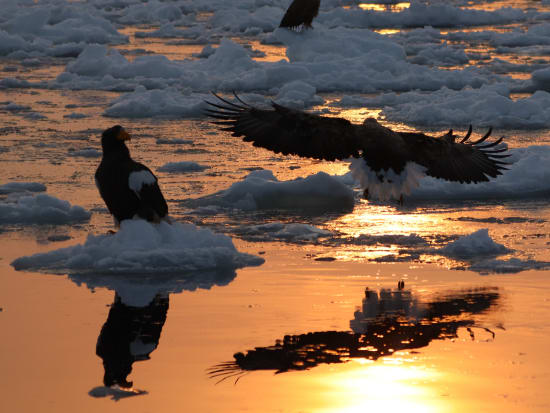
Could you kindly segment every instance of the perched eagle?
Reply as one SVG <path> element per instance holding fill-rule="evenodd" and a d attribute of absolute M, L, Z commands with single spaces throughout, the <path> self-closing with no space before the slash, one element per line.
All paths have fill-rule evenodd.
<path fill-rule="evenodd" d="M 292 29 L 297 29 L 301 24 L 305 28 L 312 28 L 311 23 L 318 13 L 320 5 L 320 0 L 294 0 L 290 5 L 282 19 L 279 26 L 282 27 Z"/>
<path fill-rule="evenodd" d="M 469 141 L 472 130 L 471 126 L 465 136 L 457 142 L 451 129 L 445 136 L 433 137 L 421 133 L 397 132 L 381 125 L 374 118 L 368 118 L 361 124 L 354 124 L 342 118 L 320 116 L 285 107 L 273 102 L 269 109 L 259 109 L 244 102 L 236 95 L 238 102 L 232 102 L 214 94 L 220 100 L 216 103 L 206 102 L 213 108 L 205 110 L 208 116 L 217 119 L 214 123 L 255 146 L 266 148 L 275 152 L 331 161 L 351 158 L 350 168 L 354 177 L 361 183 L 367 196 L 382 200 L 393 198 L 402 200 L 402 196 L 419 185 L 419 179 L 426 175 L 446 180 L 464 183 L 476 183 L 486 181 L 501 174 L 507 164 L 502 160 L 510 155 L 502 154 L 508 149 L 497 146 L 503 141 L 502 137 L 490 143 L 484 143 L 490 135 L 491 129 L 477 141 Z"/>
<path fill-rule="evenodd" d="M 126 140 L 130 140 L 130 136 L 121 126 L 117 125 L 104 131 L 101 140 L 103 155 L 101 162 L 95 174 L 95 180 L 101 196 L 105 202 L 107 207 L 114 218 L 117 227 L 123 219 L 131 219 L 136 216 L 151 222 L 158 222 L 163 219 L 167 219 L 168 209 L 167 204 L 158 184 L 156 176 L 144 165 L 133 160 L 125 143 Z"/>

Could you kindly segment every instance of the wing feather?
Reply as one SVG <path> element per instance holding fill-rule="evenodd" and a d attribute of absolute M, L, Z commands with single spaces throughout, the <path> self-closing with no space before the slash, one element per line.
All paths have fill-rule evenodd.
<path fill-rule="evenodd" d="M 290 154 L 324 160 L 346 159 L 353 156 L 357 157 L 362 149 L 358 133 L 361 127 L 341 118 L 332 118 L 310 114 L 297 110 L 290 109 L 273 102 L 271 108 L 265 109 L 256 108 L 242 102 L 238 104 L 226 100 L 215 94 L 221 103 L 206 102 L 212 107 L 204 113 L 215 119 L 214 123 L 231 132 L 233 136 L 242 137 L 244 141 L 252 141 L 254 146 L 261 147 L 286 155 Z"/>
<path fill-rule="evenodd" d="M 502 143 L 503 137 L 489 143 L 483 143 L 491 136 L 492 128 L 489 131 L 479 139 L 475 141 L 469 141 L 471 131 L 469 130 L 466 137 L 459 142 L 449 139 L 438 138 L 416 133 L 401 133 L 410 152 L 411 160 L 427 168 L 426 174 L 438 178 L 465 183 L 472 183 L 483 182 L 502 174 L 508 164 L 502 160 L 510 155 L 499 155 L 508 149 L 497 147 Z"/>
<path fill-rule="evenodd" d="M 165 217 L 168 213 L 168 207 L 165 199 L 158 184 L 158 180 L 151 170 L 141 163 L 131 160 L 127 167 L 133 172 L 146 171 L 150 173 L 155 180 L 147 183 L 143 183 L 139 189 L 138 198 L 137 214 L 141 217 L 150 221 L 155 221 Z"/>

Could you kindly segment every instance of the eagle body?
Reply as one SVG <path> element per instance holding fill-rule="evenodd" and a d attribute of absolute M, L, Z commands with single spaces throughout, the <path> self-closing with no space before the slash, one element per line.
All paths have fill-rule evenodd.
<path fill-rule="evenodd" d="M 311 28 L 312 21 L 317 16 L 320 5 L 320 0 L 294 0 L 290 5 L 282 19 L 279 26 L 292 29 L 296 29 L 300 26 L 307 28 Z"/>
<path fill-rule="evenodd" d="M 133 160 L 124 141 L 130 138 L 126 132 L 118 125 L 103 132 L 102 139 L 103 156 L 95 174 L 95 180 L 101 196 L 110 212 L 113 216 L 117 225 L 123 220 L 132 218 L 136 216 L 151 222 L 157 222 L 168 217 L 168 206 L 158 184 L 158 180 L 151 170 L 144 165 Z"/>
<path fill-rule="evenodd" d="M 261 109 L 249 105 L 237 97 L 237 102 L 232 102 L 216 95 L 218 102 L 207 102 L 212 107 L 206 111 L 223 130 L 231 132 L 233 136 L 240 137 L 256 146 L 265 148 L 286 155 L 293 155 L 331 161 L 351 159 L 351 170 L 353 175 L 361 184 L 370 197 L 382 200 L 393 198 L 400 199 L 418 185 L 421 178 L 426 175 L 446 180 L 467 183 L 485 182 L 501 174 L 507 164 L 503 159 L 508 157 L 507 148 L 498 146 L 504 138 L 489 143 L 485 142 L 490 135 L 491 129 L 477 141 L 469 141 L 472 131 L 471 125 L 465 136 L 458 143 L 452 130 L 439 138 L 420 133 L 398 132 L 384 126 L 371 117 L 359 125 L 342 118 L 320 116 L 285 107 L 273 102 L 271 108 Z"/>

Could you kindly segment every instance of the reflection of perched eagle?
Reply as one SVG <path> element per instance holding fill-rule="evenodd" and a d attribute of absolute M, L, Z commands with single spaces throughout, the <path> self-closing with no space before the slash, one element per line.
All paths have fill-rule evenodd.
<path fill-rule="evenodd" d="M 155 176 L 146 166 L 131 159 L 129 151 L 125 143 L 126 140 L 130 140 L 130 136 L 121 126 L 117 125 L 104 131 L 101 140 L 103 152 L 103 158 L 96 172 L 95 177 L 97 187 L 110 212 L 114 216 L 117 227 L 123 219 L 132 219 L 135 215 L 152 222 L 157 222 L 166 217 L 168 212 L 168 208 Z"/>
<path fill-rule="evenodd" d="M 507 164 L 501 160 L 509 156 L 501 153 L 508 149 L 496 147 L 503 138 L 490 143 L 483 143 L 490 135 L 491 129 L 481 138 L 472 142 L 468 140 L 472 132 L 471 127 L 465 136 L 457 143 L 451 129 L 446 135 L 438 138 L 419 133 L 397 132 L 381 125 L 373 118 L 366 119 L 362 124 L 353 124 L 346 119 L 320 116 L 288 108 L 272 102 L 270 109 L 261 109 L 250 106 L 237 97 L 239 103 L 231 102 L 215 95 L 220 101 L 216 103 L 208 102 L 213 108 L 206 111 L 208 115 L 219 120 L 214 122 L 232 134 L 261 147 L 280 153 L 331 161 L 352 158 L 350 168 L 353 175 L 365 189 L 365 194 L 383 200 L 394 198 L 398 199 L 418 185 L 419 179 L 426 175 L 446 180 L 464 183 L 478 183 L 500 175 Z"/>
<path fill-rule="evenodd" d="M 306 28 L 312 28 L 311 23 L 318 13 L 320 4 L 320 0 L 294 0 L 290 5 L 282 19 L 279 26 L 292 29 L 296 29 L 301 25 Z"/>

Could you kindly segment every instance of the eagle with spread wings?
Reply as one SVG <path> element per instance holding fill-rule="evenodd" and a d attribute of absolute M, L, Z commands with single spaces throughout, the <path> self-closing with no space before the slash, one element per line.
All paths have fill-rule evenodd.
<path fill-rule="evenodd" d="M 508 164 L 505 160 L 509 155 L 505 144 L 500 145 L 504 137 L 488 142 L 492 129 L 475 141 L 470 140 L 472 129 L 471 125 L 466 135 L 458 140 L 451 129 L 446 135 L 435 137 L 416 132 L 398 132 L 382 125 L 373 118 L 368 118 L 361 124 L 355 124 L 343 118 L 322 116 L 286 107 L 272 101 L 270 108 L 262 109 L 249 105 L 235 94 L 236 101 L 231 101 L 213 93 L 218 102 L 205 102 L 211 106 L 206 112 L 222 130 L 232 132 L 233 136 L 240 137 L 256 146 L 268 149 L 272 152 L 330 161 L 351 159 L 351 173 L 362 185 L 366 197 L 382 200 L 398 199 L 402 202 L 403 196 L 419 185 L 419 180 L 426 175 L 441 179 L 463 183 L 474 183 L 485 182 L 502 174 Z"/>

